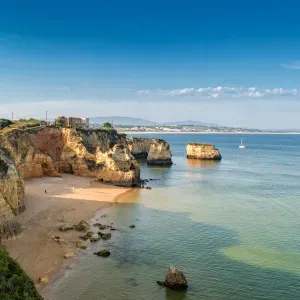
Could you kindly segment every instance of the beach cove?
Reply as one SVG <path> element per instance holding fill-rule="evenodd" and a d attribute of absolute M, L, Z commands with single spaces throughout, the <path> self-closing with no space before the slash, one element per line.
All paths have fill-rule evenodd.
<path fill-rule="evenodd" d="M 61 269 L 62 264 L 66 261 L 64 257 L 65 253 L 72 251 L 76 252 L 76 241 L 80 241 L 79 237 L 82 233 L 72 230 L 62 233 L 58 228 L 64 224 L 77 224 L 82 220 L 90 221 L 97 211 L 114 205 L 120 196 L 126 197 L 135 190 L 101 184 L 97 182 L 92 178 L 79 177 L 67 174 L 62 174 L 61 177 L 49 177 L 35 179 L 25 180 L 25 184 L 26 198 L 25 197 L 26 210 L 16 218 L 20 223 L 23 229 L 22 235 L 18 238 L 5 243 L 10 256 L 17 261 L 26 272 L 37 284 L 39 288 L 43 287 L 38 284 L 39 277 L 50 277 Z M 61 244 L 54 240 L 54 236 L 59 236 L 62 240 Z"/>

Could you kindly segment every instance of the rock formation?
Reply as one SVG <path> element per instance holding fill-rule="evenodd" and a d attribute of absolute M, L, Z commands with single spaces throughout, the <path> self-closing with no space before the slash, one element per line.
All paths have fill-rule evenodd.
<path fill-rule="evenodd" d="M 137 138 L 128 138 L 127 141 L 128 147 L 132 155 L 136 158 L 147 158 L 147 163 L 150 165 L 172 165 L 172 161 L 171 156 L 172 158 L 171 150 L 169 144 L 165 141 L 161 139 Z"/>
<path fill-rule="evenodd" d="M 214 145 L 210 144 L 190 143 L 189 143 L 186 148 L 187 154 L 187 158 L 194 159 L 216 160 L 220 160 L 222 157 L 218 149 L 216 149 Z"/>
<path fill-rule="evenodd" d="M 142 138 L 137 138 L 133 137 L 135 138 L 128 138 L 127 141 L 128 147 L 131 153 L 134 157 L 138 159 L 143 158 L 147 158 L 148 154 L 150 150 L 151 145 L 155 140 L 156 139 Z"/>
<path fill-rule="evenodd" d="M 128 148 L 123 145 L 117 144 L 108 152 L 105 161 L 104 165 L 98 175 L 99 180 L 103 181 L 105 183 L 109 183 L 114 185 L 127 186 L 138 186 L 140 181 L 140 169 L 139 165 L 131 154 Z"/>
<path fill-rule="evenodd" d="M 139 166 L 134 159 L 127 148 L 125 136 L 119 134 L 114 130 L 107 130 L 99 129 L 95 130 L 68 128 L 46 127 L 23 130 L 16 129 L 0 135 L 0 147 L 6 150 L 14 161 L 16 167 L 25 179 L 47 176 L 58 176 L 59 173 L 70 173 L 80 176 L 97 177 L 104 182 L 122 186 L 133 186 L 138 185 L 140 173 Z"/>
<path fill-rule="evenodd" d="M 187 280 L 183 272 L 178 269 L 174 267 L 170 267 L 167 272 L 165 281 L 163 282 L 158 281 L 157 283 L 160 285 L 173 289 L 178 290 L 183 290 L 188 288 L 188 285 Z"/>
<path fill-rule="evenodd" d="M 158 165 L 165 166 L 172 165 L 172 158 L 171 160 L 172 155 L 171 150 L 169 144 L 165 141 L 160 139 L 156 139 L 152 142 L 147 158 L 147 164 L 150 165 Z"/>
<path fill-rule="evenodd" d="M 16 236 L 21 233 L 21 228 L 19 224 L 12 218 L 19 213 L 24 210 L 24 186 L 23 181 L 14 165 L 13 161 L 4 153 L 4 151 L 0 150 L 0 241 L 12 238 Z"/>

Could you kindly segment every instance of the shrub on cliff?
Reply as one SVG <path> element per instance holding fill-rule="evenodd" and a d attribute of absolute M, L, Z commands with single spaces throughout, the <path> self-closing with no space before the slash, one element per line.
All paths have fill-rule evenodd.
<path fill-rule="evenodd" d="M 4 248 L 0 246 L 0 300 L 40 300 L 44 299 L 38 294 L 33 282 L 26 274 L 16 262 L 10 258 L 7 252 Z"/>
<path fill-rule="evenodd" d="M 0 130 L 6 127 L 11 125 L 12 123 L 10 120 L 6 119 L 0 119 Z"/>

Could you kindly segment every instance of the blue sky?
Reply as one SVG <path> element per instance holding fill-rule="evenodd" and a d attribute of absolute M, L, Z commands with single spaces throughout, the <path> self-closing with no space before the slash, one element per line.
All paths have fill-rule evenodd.
<path fill-rule="evenodd" d="M 31 1 L 11 0 L 0 3 L 0 117 L 10 117 L 12 110 L 17 117 L 42 117 L 46 109 L 52 117 L 58 114 L 93 116 L 108 116 L 115 115 L 139 117 L 157 121 L 167 121 L 191 119 L 228 125 L 262 128 L 300 128 L 300 31 L 299 4 L 295 1 L 156 1 L 55 1 Z"/>

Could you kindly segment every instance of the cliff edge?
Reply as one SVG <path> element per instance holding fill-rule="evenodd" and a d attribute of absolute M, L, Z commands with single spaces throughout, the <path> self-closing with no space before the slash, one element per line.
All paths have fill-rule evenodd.
<path fill-rule="evenodd" d="M 13 162 L 7 155 L 4 151 L 0 150 L 0 241 L 9 239 L 13 238 L 21 233 L 21 228 L 19 224 L 14 220 L 14 216 L 18 214 L 25 209 L 24 202 L 24 186 L 23 181 L 19 173 L 15 167 Z"/>

